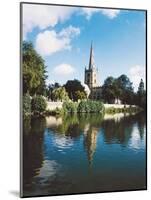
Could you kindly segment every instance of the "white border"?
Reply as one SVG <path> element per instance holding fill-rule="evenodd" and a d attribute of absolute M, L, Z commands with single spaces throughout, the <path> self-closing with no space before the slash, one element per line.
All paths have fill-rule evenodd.
<path fill-rule="evenodd" d="M 0 135 L 1 133 L 0 143 L 0 199 L 4 199 L 9 200 L 18 198 L 17 193 L 19 190 L 19 30 L 19 0 L 7 0 L 1 1 L 0 12 L 0 79 Z M 53 3 L 64 4 L 87 5 L 105 7 L 134 8 L 135 9 L 148 9 L 148 112 L 148 134 L 148 158 L 151 157 L 151 143 L 150 145 L 151 137 L 150 135 L 151 131 L 151 122 L 150 117 L 151 107 L 149 102 L 151 102 L 151 85 L 150 80 L 151 74 L 151 70 L 149 66 L 151 66 L 151 23 L 151 5 L 150 0 L 57 0 L 33 1 L 29 0 L 29 2 Z M 52 199 L 60 199 L 64 200 L 69 199 L 80 199 L 84 200 L 91 199 L 99 199 L 106 200 L 110 199 L 115 200 L 122 198 L 124 200 L 137 198 L 137 200 L 148 199 L 151 193 L 151 182 L 149 177 L 151 177 L 151 159 L 148 159 L 148 191 L 121 192 L 107 193 L 93 194 L 79 195 L 65 196 L 51 197 Z M 36 198 L 37 200 L 43 198 Z M 44 197 L 46 199 L 50 197 Z"/>

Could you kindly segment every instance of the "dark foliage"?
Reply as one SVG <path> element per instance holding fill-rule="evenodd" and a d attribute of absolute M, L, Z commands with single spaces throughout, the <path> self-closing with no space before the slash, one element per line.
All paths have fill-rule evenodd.
<path fill-rule="evenodd" d="M 78 90 L 79 92 L 83 92 L 86 96 L 84 88 L 81 83 L 80 81 L 75 79 L 76 80 L 68 80 L 66 84 L 64 86 L 67 92 L 70 99 L 74 101 L 77 101 L 78 99 L 78 95 L 77 94 Z"/>
<path fill-rule="evenodd" d="M 47 104 L 46 105 L 46 101 L 43 96 L 37 95 L 38 96 L 34 96 L 31 103 L 31 109 L 33 114 L 40 114 L 44 112 L 45 112 Z"/>

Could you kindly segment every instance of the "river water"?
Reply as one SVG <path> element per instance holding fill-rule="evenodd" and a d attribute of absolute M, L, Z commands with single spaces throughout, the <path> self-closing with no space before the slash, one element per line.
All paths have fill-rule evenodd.
<path fill-rule="evenodd" d="M 97 114 L 87 115 L 71 115 L 57 118 L 52 116 L 43 118 L 28 120 L 24 121 L 23 140 L 23 192 L 24 196 L 33 196 L 80 193 L 99 192 L 112 191 L 146 189 L 146 120 L 144 112 L 139 114 L 128 116 L 120 114 L 114 116 L 106 115 L 103 117 Z"/>

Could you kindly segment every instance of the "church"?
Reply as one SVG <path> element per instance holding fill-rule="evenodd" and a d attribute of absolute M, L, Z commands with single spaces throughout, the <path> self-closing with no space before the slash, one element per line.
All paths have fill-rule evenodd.
<path fill-rule="evenodd" d="M 99 84 L 99 76 L 98 69 L 95 65 L 94 59 L 93 48 L 92 44 L 91 42 L 90 55 L 89 62 L 89 66 L 87 67 L 85 67 L 85 75 L 84 82 L 87 86 L 88 84 L 89 90 L 90 88 L 90 93 L 89 98 L 95 100 L 100 100 L 101 98 L 101 86 Z"/>

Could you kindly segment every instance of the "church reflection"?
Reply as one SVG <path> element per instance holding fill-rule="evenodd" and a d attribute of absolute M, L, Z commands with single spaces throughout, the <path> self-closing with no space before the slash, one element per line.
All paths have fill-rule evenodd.
<path fill-rule="evenodd" d="M 101 127 L 101 122 L 103 118 L 103 116 L 101 115 L 91 114 L 93 115 L 87 114 L 83 114 L 81 115 L 77 115 L 65 116 L 62 120 L 58 119 L 55 121 L 58 123 L 54 124 L 55 119 L 53 118 L 55 117 L 49 117 L 49 119 L 46 119 L 48 129 L 52 130 L 52 128 L 56 135 L 57 134 L 59 133 L 60 134 L 69 137 L 74 140 L 75 139 L 81 136 L 82 132 L 83 134 L 83 138 L 84 142 L 83 142 L 85 150 L 86 150 L 88 161 L 90 166 L 92 166 L 93 158 L 96 148 L 97 139 L 97 135 L 100 127 Z"/>
<path fill-rule="evenodd" d="M 74 140 L 75 139 L 79 137 L 83 132 L 83 144 L 86 151 L 87 157 L 89 164 L 89 166 L 92 166 L 95 153 L 97 147 L 97 143 L 98 135 L 100 132 L 102 134 L 106 144 L 118 143 L 119 144 L 123 146 L 127 146 L 129 141 L 133 139 L 134 140 L 135 139 L 133 127 L 133 124 L 137 123 L 138 130 L 138 134 L 140 134 L 140 138 L 142 138 L 144 134 L 145 124 L 145 119 L 142 114 L 132 115 L 130 116 L 125 114 L 117 115 L 117 117 L 112 115 L 110 116 L 104 116 L 104 118 L 100 115 L 93 114 L 89 115 L 78 115 L 66 116 L 62 118 L 55 119 L 55 117 L 50 117 L 46 120 L 47 122 L 47 127 L 55 132 L 55 134 L 60 134 L 68 137 Z M 133 133 L 133 138 L 132 136 Z"/>
<path fill-rule="evenodd" d="M 98 156 L 102 151 L 102 146 L 105 150 L 113 144 L 119 145 L 121 147 L 126 149 L 138 150 L 144 147 L 146 128 L 145 122 L 146 122 L 145 114 L 139 113 L 139 114 L 128 116 L 118 117 L 118 120 L 113 116 L 104 117 L 98 114 L 84 115 L 71 115 L 60 117 L 51 116 L 47 118 L 31 119 L 24 121 L 23 150 L 23 185 L 24 191 L 27 191 L 27 197 L 37 186 L 39 192 L 43 184 L 51 185 L 53 181 L 59 187 L 58 181 L 63 180 L 58 178 L 58 174 L 61 173 L 60 178 L 63 173 L 58 171 L 65 165 L 67 169 L 71 164 L 71 170 L 72 172 L 76 162 L 78 167 L 79 157 L 84 165 L 81 164 L 80 168 L 74 169 L 75 173 L 79 173 L 82 168 L 88 166 L 92 172 L 95 161 L 99 162 L 100 156 Z M 104 157 L 107 155 L 106 153 L 100 155 Z M 74 161 L 72 166 L 71 160 Z M 68 169 L 66 173 L 68 174 Z M 112 146 L 113 150 L 114 146 Z"/>
<path fill-rule="evenodd" d="M 93 161 L 93 157 L 96 150 L 97 140 L 98 128 L 92 127 L 88 129 L 88 130 L 84 132 L 84 146 L 86 150 L 87 154 L 88 162 L 89 162 L 89 166 L 92 166 Z"/>

